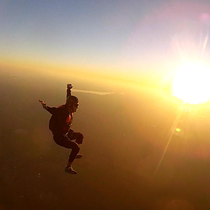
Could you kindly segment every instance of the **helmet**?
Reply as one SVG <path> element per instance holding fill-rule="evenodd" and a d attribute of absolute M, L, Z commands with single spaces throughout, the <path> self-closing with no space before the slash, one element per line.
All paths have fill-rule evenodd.
<path fill-rule="evenodd" d="M 72 103 L 72 102 L 76 104 L 79 102 L 77 97 L 75 96 L 69 96 L 66 100 L 66 104 L 68 105 Z"/>

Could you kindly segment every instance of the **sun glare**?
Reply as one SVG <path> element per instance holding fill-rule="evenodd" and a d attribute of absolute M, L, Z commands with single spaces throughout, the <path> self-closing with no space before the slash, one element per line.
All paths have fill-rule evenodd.
<path fill-rule="evenodd" d="M 210 92 L 210 70 L 204 63 L 198 62 L 192 62 L 181 66 L 178 68 L 172 84 L 172 92 L 174 96 L 182 100 L 183 102 L 191 104 L 195 104 L 204 103 L 208 101 L 209 100 Z"/>

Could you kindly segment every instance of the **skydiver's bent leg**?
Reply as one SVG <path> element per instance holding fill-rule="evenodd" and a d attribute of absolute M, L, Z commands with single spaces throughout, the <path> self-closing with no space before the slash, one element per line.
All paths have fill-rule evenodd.
<path fill-rule="evenodd" d="M 78 132 L 75 132 L 71 130 L 68 134 L 69 139 L 71 140 L 75 140 L 77 142 L 75 143 L 82 144 L 83 142 L 84 137 L 82 133 Z"/>
<path fill-rule="evenodd" d="M 72 130 L 71 129 L 67 135 L 70 140 L 76 140 L 74 141 L 78 144 L 82 144 L 83 142 L 83 138 L 84 138 L 83 134 L 79 133 L 80 132 L 75 132 Z M 82 158 L 82 154 L 78 153 L 75 158 L 79 159 Z"/>
<path fill-rule="evenodd" d="M 59 145 L 69 149 L 73 149 L 72 150 L 69 157 L 69 161 L 72 162 L 73 162 L 80 149 L 79 145 L 76 142 L 72 141 L 66 136 L 62 134 L 54 134 L 53 137 L 55 142 Z"/>
<path fill-rule="evenodd" d="M 77 143 L 72 141 L 66 136 L 62 134 L 54 134 L 53 136 L 54 140 L 57 144 L 66 148 L 72 149 L 71 153 L 70 153 L 67 165 L 65 170 L 66 172 L 76 174 L 76 171 L 73 170 L 72 165 L 73 162 L 75 158 L 79 152 L 80 148 Z"/>

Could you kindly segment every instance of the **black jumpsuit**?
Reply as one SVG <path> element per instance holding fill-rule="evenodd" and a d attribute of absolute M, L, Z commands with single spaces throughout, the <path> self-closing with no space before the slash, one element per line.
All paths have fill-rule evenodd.
<path fill-rule="evenodd" d="M 72 149 L 72 150 L 69 156 L 69 162 L 73 162 L 80 149 L 79 145 L 77 144 L 82 144 L 83 140 L 83 136 L 80 132 L 75 132 L 72 130 L 70 128 L 73 118 L 73 114 L 69 114 L 68 108 L 67 105 L 62 105 L 58 107 L 48 107 L 47 105 L 46 110 L 48 111 L 52 114 L 51 118 L 49 122 L 49 128 L 52 132 L 53 134 L 53 138 L 56 143 L 57 144 L 66 148 L 68 148 Z M 71 140 L 76 140 L 74 141 Z"/>

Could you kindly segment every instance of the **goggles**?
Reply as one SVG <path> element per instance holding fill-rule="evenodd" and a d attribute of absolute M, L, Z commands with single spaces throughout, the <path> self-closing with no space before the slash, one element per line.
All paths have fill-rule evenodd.
<path fill-rule="evenodd" d="M 77 109 L 79 105 L 79 104 L 80 103 L 77 103 L 73 104 Z"/>
<path fill-rule="evenodd" d="M 75 106 L 77 109 L 79 105 L 79 104 L 80 103 L 73 103 L 67 106 L 70 106 L 68 107 Z"/>

